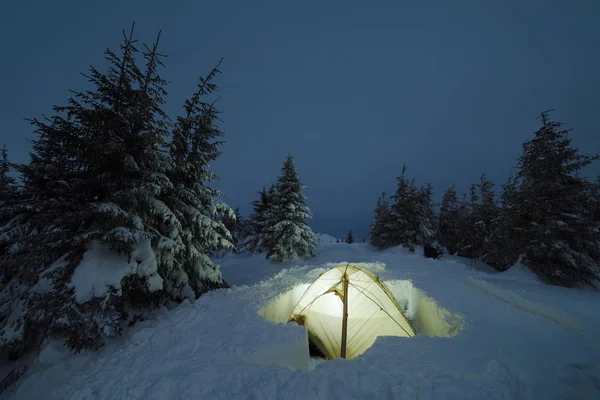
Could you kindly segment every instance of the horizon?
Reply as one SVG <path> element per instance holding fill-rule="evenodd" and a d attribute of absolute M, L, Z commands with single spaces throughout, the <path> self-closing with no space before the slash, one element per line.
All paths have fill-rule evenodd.
<path fill-rule="evenodd" d="M 600 35 L 594 16 L 600 15 L 600 3 L 589 1 L 574 5 L 538 0 L 523 4 L 513 0 L 496 5 L 467 2 L 468 8 L 437 1 L 437 7 L 388 3 L 368 7 L 358 2 L 320 5 L 316 14 L 311 7 L 275 4 L 226 6 L 222 4 L 159 9 L 156 1 L 145 2 L 143 11 L 132 3 L 122 5 L 116 1 L 83 5 L 71 0 L 55 6 L 37 0 L 25 5 L 15 2 L 0 18 L 0 31 L 5 39 L 5 52 L 13 62 L 0 64 L 0 76 L 10 77 L 0 98 L 0 117 L 4 122 L 3 136 L 12 162 L 27 163 L 33 131 L 24 119 L 50 114 L 52 106 L 65 104 L 70 90 L 86 89 L 87 83 L 80 73 L 87 73 L 89 65 L 102 66 L 104 48 L 118 49 L 122 31 L 136 21 L 137 40 L 150 43 L 162 29 L 161 51 L 169 55 L 161 72 L 169 82 L 166 111 L 174 119 L 184 99 L 193 92 L 199 75 L 204 75 L 223 57 L 219 79 L 224 137 L 223 155 L 212 166 L 219 179 L 216 187 L 224 192 L 224 200 L 247 216 L 261 188 L 275 181 L 287 153 L 293 154 L 314 218 L 309 223 L 314 231 L 343 239 L 350 229 L 357 238 L 366 236 L 377 198 L 384 191 L 391 195 L 404 162 L 408 165 L 407 174 L 419 184 L 432 183 L 435 201 L 439 201 L 445 189 L 455 183 L 460 195 L 484 173 L 495 182 L 498 193 L 515 164 L 522 145 L 540 126 L 537 115 L 547 109 L 556 109 L 550 116 L 574 128 L 573 143 L 582 153 L 600 154 L 600 136 L 594 122 L 594 111 L 600 107 L 599 53 L 591 51 Z M 592 180 L 600 173 L 598 162 L 584 173 Z M 198 26 L 196 16 L 204 11 L 212 16 Z M 29 14 L 31 6 L 41 12 Z"/>

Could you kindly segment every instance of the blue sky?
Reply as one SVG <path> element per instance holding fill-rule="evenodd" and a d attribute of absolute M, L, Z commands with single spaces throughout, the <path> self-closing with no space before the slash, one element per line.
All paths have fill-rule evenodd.
<path fill-rule="evenodd" d="M 226 133 L 222 157 L 213 165 L 228 203 L 247 213 L 260 188 L 275 180 L 287 153 L 293 153 L 314 214 L 313 229 L 341 236 L 350 228 L 360 236 L 367 231 L 377 197 L 383 191 L 392 192 L 404 161 L 408 165 L 408 174 L 420 183 L 432 182 L 438 200 L 444 189 L 454 183 L 463 191 L 484 172 L 499 184 L 504 183 L 521 149 L 521 143 L 538 128 L 537 113 L 554 107 L 554 117 L 568 123 L 575 133 L 574 144 L 587 153 L 600 153 L 600 136 L 596 115 L 600 107 L 600 3 L 596 0 L 565 1 L 543 0 L 489 2 L 485 1 L 323 1 L 319 2 L 231 1 L 209 2 L 191 1 L 73 1 L 5 0 L 0 15 L 0 43 L 2 47 L 0 110 L 1 135 L 14 161 L 27 162 L 32 132 L 24 118 L 50 114 L 52 104 L 65 104 L 69 91 L 88 87 L 80 72 L 86 72 L 90 64 L 101 66 L 105 47 L 118 48 L 122 31 L 135 21 L 138 40 L 151 42 L 160 28 L 163 32 L 160 48 L 169 55 L 162 75 L 170 81 L 167 111 L 174 117 L 185 97 L 193 91 L 198 78 L 224 57 L 219 80 L 221 87 L 222 130 Z M 587 172 L 594 177 L 600 170 L 596 165 Z"/>

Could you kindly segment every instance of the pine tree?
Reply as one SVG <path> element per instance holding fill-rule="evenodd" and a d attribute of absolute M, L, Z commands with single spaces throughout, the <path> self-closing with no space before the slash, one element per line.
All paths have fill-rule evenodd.
<path fill-rule="evenodd" d="M 299 258 L 304 259 L 313 257 L 319 241 L 305 220 L 312 218 L 312 214 L 306 203 L 306 199 L 302 192 L 305 187 L 300 181 L 297 170 L 294 165 L 292 156 L 288 155 L 282 167 L 282 173 L 276 184 L 271 211 L 267 217 L 266 231 L 268 251 L 266 257 L 276 262 L 291 261 Z"/>
<path fill-rule="evenodd" d="M 406 165 L 404 165 L 401 176 L 397 178 L 398 186 L 396 193 L 393 197 L 394 203 L 392 206 L 392 222 L 389 227 L 393 232 L 393 245 L 400 245 L 407 248 L 412 252 L 415 250 L 415 246 L 419 245 L 424 246 L 428 241 L 435 242 L 435 230 L 433 226 L 434 215 L 431 202 L 431 186 L 428 185 L 418 189 L 413 178 L 410 182 L 406 177 Z"/>
<path fill-rule="evenodd" d="M 346 238 L 345 242 L 349 244 L 350 244 L 354 243 L 354 239 L 352 234 L 352 230 L 349 230 L 349 231 Z"/>
<path fill-rule="evenodd" d="M 223 218 L 223 223 L 225 227 L 230 233 L 232 238 L 232 242 L 235 248 L 233 249 L 234 253 L 241 253 L 249 249 L 245 248 L 247 242 L 248 244 L 249 230 L 248 221 L 244 217 L 240 215 L 239 206 L 234 209 L 234 213 L 235 217 L 225 216 Z"/>
<path fill-rule="evenodd" d="M 409 181 L 405 175 L 407 167 L 403 165 L 401 177 L 397 177 L 398 186 L 395 195 L 391 197 L 394 201 L 392 208 L 392 223 L 390 227 L 393 232 L 393 245 L 399 245 L 407 247 L 413 251 L 416 244 L 416 238 L 418 227 L 418 221 L 417 210 L 418 206 L 417 201 L 417 191 L 414 180 Z"/>
<path fill-rule="evenodd" d="M 15 178 L 9 175 L 13 168 L 8 158 L 8 150 L 5 144 L 0 151 L 0 208 L 4 208 L 6 204 L 11 202 L 16 196 L 18 188 L 17 187 Z"/>
<path fill-rule="evenodd" d="M 392 238 L 393 231 L 390 229 L 392 222 L 392 214 L 390 205 L 385 192 L 378 198 L 376 207 L 374 211 L 374 217 L 373 222 L 370 228 L 369 237 L 369 243 L 373 246 L 379 249 L 384 249 L 393 245 Z"/>
<path fill-rule="evenodd" d="M 461 240 L 462 213 L 460 204 L 455 187 L 453 186 L 448 188 L 444 194 L 440 210 L 439 225 L 440 237 L 449 254 L 452 255 L 456 253 L 458 249 L 458 245 Z"/>
<path fill-rule="evenodd" d="M 417 210 L 416 215 L 418 219 L 418 226 L 415 241 L 417 245 L 424 246 L 429 245 L 439 249 L 441 247 L 438 242 L 438 231 L 435 223 L 436 217 L 433 207 L 432 198 L 433 189 L 431 184 L 429 183 L 426 185 L 421 187 L 417 194 L 416 203 Z"/>
<path fill-rule="evenodd" d="M 249 218 L 248 223 L 249 227 L 249 235 L 245 246 L 253 253 L 267 252 L 268 250 L 266 243 L 267 225 L 267 218 L 271 213 L 271 211 L 275 189 L 275 185 L 270 185 L 269 190 L 265 186 L 259 194 L 259 199 L 252 202 L 253 209 L 253 213 Z"/>
<path fill-rule="evenodd" d="M 18 221 L 12 221 L 18 211 L 19 205 L 18 199 L 19 191 L 15 178 L 10 175 L 14 168 L 8 157 L 8 150 L 5 144 L 0 151 L 0 224 L 2 227 L 0 230 L 3 234 L 0 238 L 0 254 L 4 253 L 6 240 L 3 236 L 9 236 L 10 230 L 5 227 L 5 224 L 12 222 L 15 228 L 18 226 Z"/>
<path fill-rule="evenodd" d="M 550 120 L 546 111 L 539 116 L 543 125 L 535 134 L 533 139 L 526 141 L 523 145 L 523 154 L 519 157 L 517 178 L 520 184 L 516 200 L 519 212 L 524 218 L 517 220 L 517 228 L 523 233 L 524 241 L 522 262 L 533 271 L 551 283 L 570 287 L 585 284 L 591 285 L 599 280 L 598 265 L 600 258 L 599 235 L 593 220 L 594 210 L 593 204 L 590 200 L 590 191 L 592 183 L 578 176 L 579 171 L 600 157 L 580 154 L 578 150 L 571 146 L 570 130 L 563 129 L 560 122 Z"/>
<path fill-rule="evenodd" d="M 506 185 L 503 186 L 503 190 L 501 198 L 501 205 L 498 211 L 497 215 L 491 223 L 490 234 L 485 247 L 485 252 L 481 259 L 486 263 L 501 271 L 505 270 L 516 263 L 522 248 L 522 244 L 525 240 L 521 228 L 519 228 L 522 216 L 517 203 L 517 189 L 515 181 L 511 175 Z"/>
<path fill-rule="evenodd" d="M 198 226 L 198 235 L 186 228 L 200 225 L 197 220 L 186 220 L 177 204 L 169 202 L 187 181 L 202 194 L 185 200 L 202 206 L 201 210 L 213 216 L 219 207 L 210 202 L 212 192 L 200 183 L 205 176 L 195 174 L 194 168 L 178 175 L 173 160 L 167 151 L 170 122 L 162 110 L 165 82 L 157 73 L 163 56 L 158 52 L 158 40 L 143 52 L 144 68 L 139 67 L 136 60 L 137 50 L 132 30 L 124 39 L 118 55 L 109 49 L 104 53 L 109 65 L 106 73 L 92 67 L 88 79 L 93 89 L 75 93 L 66 106 L 54 107 L 55 115 L 43 120 L 30 120 L 39 138 L 33 142 L 30 164 L 18 166 L 23 178 L 23 188 L 19 195 L 22 208 L 20 234 L 11 236 L 0 264 L 1 271 L 18 271 L 0 291 L 0 350 L 6 349 L 17 354 L 36 346 L 48 335 L 63 335 L 68 347 L 76 351 L 101 346 L 105 338 L 117 335 L 132 308 L 155 306 L 170 296 L 178 296 L 180 288 L 173 282 L 174 271 L 185 269 L 191 281 L 198 277 L 191 274 L 209 257 L 198 257 L 193 265 L 185 256 L 191 245 L 198 242 L 203 256 L 212 243 L 205 237 L 206 226 Z M 98 254 L 122 259 L 127 276 L 103 297 L 78 296 L 70 282 L 85 256 L 97 258 Z M 37 291 L 34 286 L 41 278 L 50 281 L 52 290 Z M 209 217 L 201 222 L 219 228 L 219 222 Z M 193 165 L 203 168 L 202 160 L 194 160 Z M 218 270 L 208 278 L 219 279 Z M 202 148 L 197 154 L 206 154 L 209 150 Z M 11 330 L 19 333 L 9 337 Z M 170 179 L 176 179 L 177 189 Z"/>
<path fill-rule="evenodd" d="M 175 165 L 168 175 L 173 184 L 173 190 L 169 191 L 165 197 L 165 203 L 169 204 L 180 223 L 179 231 L 172 234 L 183 244 L 184 253 L 181 258 L 169 260 L 169 286 L 174 295 L 181 298 L 200 295 L 212 288 L 225 287 L 219 268 L 210 258 L 210 254 L 220 250 L 230 250 L 234 248 L 232 235 L 225 225 L 224 219 L 236 221 L 236 215 L 230 207 L 217 199 L 223 193 L 207 185 L 216 181 L 216 176 L 209 168 L 210 164 L 221 155 L 220 147 L 224 143 L 218 139 L 224 134 L 215 126 L 220 114 L 214 103 L 207 98 L 219 90 L 213 79 L 220 73 L 218 63 L 206 77 L 200 77 L 196 92 L 184 104 L 184 115 L 177 117 L 173 131 L 170 153 Z"/>

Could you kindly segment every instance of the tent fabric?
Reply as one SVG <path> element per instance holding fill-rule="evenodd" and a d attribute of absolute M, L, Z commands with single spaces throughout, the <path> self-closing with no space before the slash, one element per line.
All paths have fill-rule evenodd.
<path fill-rule="evenodd" d="M 345 265 L 327 271 L 311 284 L 299 300 L 289 317 L 289 321 L 294 321 L 306 327 L 310 339 L 323 353 L 329 360 L 342 356 L 342 336 L 344 301 L 347 305 L 346 358 L 351 359 L 365 352 L 375 341 L 378 336 L 388 336 L 411 337 L 416 335 L 415 330 L 401 310 L 397 302 L 383 281 L 372 272 L 354 265 Z M 347 293 L 344 293 L 344 280 L 347 281 Z"/>

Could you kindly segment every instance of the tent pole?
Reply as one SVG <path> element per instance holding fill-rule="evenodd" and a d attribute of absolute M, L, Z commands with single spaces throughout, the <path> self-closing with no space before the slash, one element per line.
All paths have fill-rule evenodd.
<path fill-rule="evenodd" d="M 347 332 L 348 305 L 348 277 L 346 273 L 342 277 L 343 297 L 342 295 L 343 307 L 342 332 L 341 343 L 341 349 L 340 356 L 345 359 L 346 357 Z"/>

